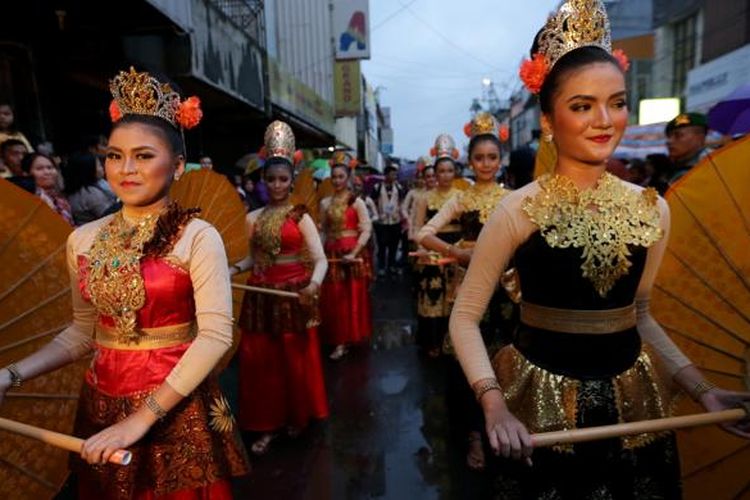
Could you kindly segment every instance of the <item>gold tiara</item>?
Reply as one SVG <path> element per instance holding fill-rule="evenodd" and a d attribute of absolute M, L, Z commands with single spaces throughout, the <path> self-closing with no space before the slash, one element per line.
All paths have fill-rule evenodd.
<path fill-rule="evenodd" d="M 291 128 L 287 123 L 278 120 L 273 122 L 267 127 L 264 137 L 264 143 L 265 155 L 267 159 L 277 157 L 287 159 L 293 166 L 295 162 L 295 139 L 294 134 Z"/>
<path fill-rule="evenodd" d="M 332 157 L 329 162 L 332 167 L 339 165 L 345 166 L 351 169 L 357 167 L 357 161 L 355 157 L 350 153 L 344 150 L 340 150 L 333 153 Z"/>
<path fill-rule="evenodd" d="M 576 49 L 588 46 L 598 47 L 615 56 L 623 69 L 627 70 L 627 59 L 620 50 L 613 53 L 608 15 L 602 0 L 567 0 L 562 4 L 557 13 L 551 15 L 537 37 L 537 51 L 530 60 L 525 60 L 521 65 L 520 75 L 527 89 L 533 93 L 539 92 L 546 76 L 563 56 Z"/>
<path fill-rule="evenodd" d="M 110 81 L 110 91 L 114 99 L 110 107 L 110 114 L 113 121 L 117 121 L 124 115 L 132 114 L 154 116 L 164 119 L 177 128 L 192 128 L 200 122 L 202 115 L 199 98 L 191 97 L 182 101 L 178 93 L 172 89 L 169 84 L 160 82 L 147 72 L 137 72 L 132 66 L 129 71 L 122 71 Z"/>
<path fill-rule="evenodd" d="M 480 112 L 465 126 L 464 131 L 470 139 L 479 135 L 489 135 L 498 136 L 500 129 L 499 124 L 494 116 L 487 112 Z"/>

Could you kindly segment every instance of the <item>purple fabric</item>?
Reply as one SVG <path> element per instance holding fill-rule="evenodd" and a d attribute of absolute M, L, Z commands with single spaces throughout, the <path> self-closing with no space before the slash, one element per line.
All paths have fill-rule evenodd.
<path fill-rule="evenodd" d="M 740 87 L 710 109 L 708 117 L 709 127 L 722 133 L 731 135 L 742 134 L 750 132 L 750 84 Z"/>

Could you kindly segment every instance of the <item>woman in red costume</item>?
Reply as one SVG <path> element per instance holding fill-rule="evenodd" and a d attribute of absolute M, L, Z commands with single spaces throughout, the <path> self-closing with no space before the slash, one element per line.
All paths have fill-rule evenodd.
<path fill-rule="evenodd" d="M 320 206 L 321 226 L 325 235 L 325 252 L 330 264 L 330 269 L 322 288 L 321 301 L 322 330 L 326 343 L 337 346 L 329 358 L 337 361 L 347 353 L 347 344 L 368 341 L 372 328 L 369 289 L 372 268 L 367 245 L 371 235 L 372 227 L 365 203 L 348 189 L 350 173 L 356 161 L 344 152 L 337 152 L 332 159 L 331 181 L 334 188 L 334 194 L 323 199 Z"/>
<path fill-rule="evenodd" d="M 40 351 L 0 371 L 0 394 L 4 394 L 9 380 L 15 385 L 94 353 L 80 397 L 75 434 L 89 437 L 72 465 L 78 476 L 79 498 L 114 499 L 222 499 L 231 498 L 230 477 L 248 472 L 247 459 L 231 412 L 211 371 L 232 344 L 232 300 L 224 248 L 220 235 L 211 225 L 194 217 L 196 211 L 169 202 L 168 192 L 173 178 L 184 170 L 184 146 L 180 128 L 197 125 L 201 115 L 197 97 L 182 101 L 178 94 L 146 73 L 131 71 L 119 74 L 109 85 L 115 99 L 110 109 L 114 123 L 109 140 L 105 166 L 110 186 L 123 203 L 123 210 L 77 228 L 69 237 L 67 251 L 72 284 L 74 323 Z M 115 450 L 124 448 L 133 452 L 133 461 L 127 468 L 106 463 Z"/>
<path fill-rule="evenodd" d="M 250 239 L 250 256 L 231 268 L 232 273 L 253 269 L 247 284 L 272 291 L 281 290 L 299 294 L 299 298 L 283 297 L 272 293 L 246 292 L 239 322 L 242 333 L 240 348 L 240 428 L 262 434 L 252 446 L 253 454 L 264 454 L 280 429 L 286 428 L 291 437 L 298 435 L 311 419 L 323 419 L 329 415 L 324 383 L 317 328 L 319 324 L 317 306 L 321 284 L 326 274 L 327 262 L 315 224 L 303 205 L 295 206 L 290 203 L 290 191 L 293 178 L 294 138 L 291 128 L 285 122 L 275 121 L 267 129 L 265 135 L 266 162 L 264 166 L 265 181 L 268 187 L 270 200 L 268 206 L 248 213 L 247 222 Z"/>

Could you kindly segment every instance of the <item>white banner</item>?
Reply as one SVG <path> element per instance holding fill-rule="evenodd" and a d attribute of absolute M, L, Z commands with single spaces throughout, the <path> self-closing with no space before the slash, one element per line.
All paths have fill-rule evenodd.
<path fill-rule="evenodd" d="M 333 0 L 333 33 L 336 50 L 336 59 L 340 60 L 353 59 L 370 59 L 369 6 L 369 0 Z"/>

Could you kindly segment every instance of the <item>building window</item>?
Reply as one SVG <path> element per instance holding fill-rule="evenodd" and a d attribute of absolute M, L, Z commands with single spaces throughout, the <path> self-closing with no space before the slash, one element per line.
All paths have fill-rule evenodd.
<path fill-rule="evenodd" d="M 674 33 L 674 63 L 672 92 L 674 96 L 682 96 L 686 86 L 688 72 L 694 67 L 696 52 L 696 39 L 697 13 L 673 25 Z"/>

